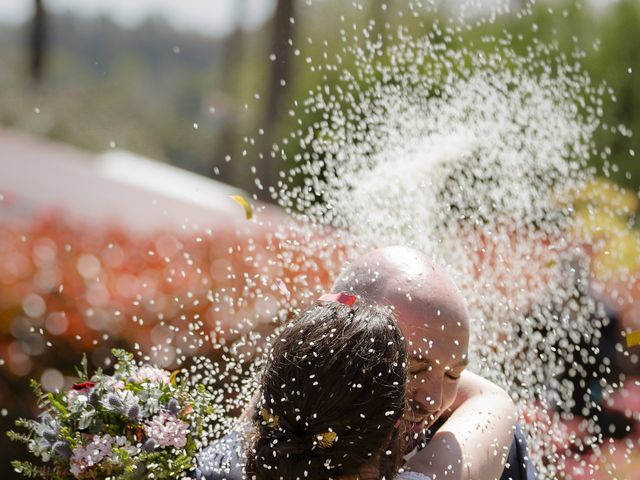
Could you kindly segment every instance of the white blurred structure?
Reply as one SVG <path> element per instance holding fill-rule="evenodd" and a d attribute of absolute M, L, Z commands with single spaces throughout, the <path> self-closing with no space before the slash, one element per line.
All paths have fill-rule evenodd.
<path fill-rule="evenodd" d="M 95 223 L 114 223 L 140 233 L 158 230 L 189 230 L 207 228 L 244 219 L 244 210 L 229 197 L 243 192 L 227 184 L 122 150 L 114 150 L 98 155 L 67 145 L 11 130 L 0 129 L 0 218 L 28 216 L 35 213 L 54 209 L 61 211 L 75 219 Z"/>

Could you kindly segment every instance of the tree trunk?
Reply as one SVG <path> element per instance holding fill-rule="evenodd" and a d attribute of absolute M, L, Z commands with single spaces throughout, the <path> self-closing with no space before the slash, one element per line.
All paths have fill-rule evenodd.
<path fill-rule="evenodd" d="M 235 0 L 235 13 L 234 22 L 235 26 L 233 31 L 225 41 L 224 57 L 223 62 L 223 88 L 227 91 L 233 90 L 235 68 L 239 62 L 244 48 L 244 32 L 241 23 L 245 13 L 246 0 Z"/>
<path fill-rule="evenodd" d="M 34 14 L 31 27 L 30 42 L 30 77 L 35 84 L 41 83 L 44 71 L 44 66 L 47 43 L 47 25 L 46 12 L 43 0 L 35 0 L 34 5 Z"/>
<path fill-rule="evenodd" d="M 265 190 L 258 193 L 266 199 L 269 186 L 275 186 L 278 170 L 279 170 L 277 160 L 271 157 L 271 149 L 277 130 L 278 121 L 281 117 L 281 110 L 291 75 L 293 42 L 295 13 L 295 0 L 278 0 L 273 23 L 271 52 L 275 57 L 271 64 L 267 96 L 267 103 L 263 119 L 264 136 L 260 146 L 264 157 L 261 178 Z"/>

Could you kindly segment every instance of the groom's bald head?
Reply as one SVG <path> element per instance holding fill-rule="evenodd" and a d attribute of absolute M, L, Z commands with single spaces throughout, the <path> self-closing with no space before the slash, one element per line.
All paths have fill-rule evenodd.
<path fill-rule="evenodd" d="M 417 250 L 406 247 L 386 247 L 371 252 L 355 261 L 343 271 L 333 285 L 333 292 L 352 292 L 381 304 L 391 306 L 395 309 L 405 309 L 401 307 L 421 310 L 426 321 L 433 317 L 439 317 L 454 321 L 456 326 L 468 329 L 468 315 L 465 303 L 458 289 L 447 272 L 428 257 Z M 402 318 L 398 319 L 402 323 Z"/>
<path fill-rule="evenodd" d="M 357 260 L 344 270 L 334 284 L 333 292 L 353 292 L 365 299 L 394 309 L 400 327 L 407 341 L 409 357 L 409 411 L 406 417 L 410 428 L 418 430 L 430 424 L 450 406 L 455 398 L 458 378 L 466 366 L 469 336 L 469 320 L 466 306 L 461 294 L 447 272 L 422 253 L 408 247 L 388 247 L 373 251 Z"/>

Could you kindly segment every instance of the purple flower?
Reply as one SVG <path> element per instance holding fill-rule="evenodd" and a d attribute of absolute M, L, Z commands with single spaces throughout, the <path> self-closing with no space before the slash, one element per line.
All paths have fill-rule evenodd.
<path fill-rule="evenodd" d="M 89 404 L 95 407 L 99 406 L 100 397 L 97 391 L 93 390 L 90 394 L 88 398 L 88 400 Z"/>
<path fill-rule="evenodd" d="M 53 444 L 52 449 L 53 453 L 60 458 L 64 459 L 68 459 L 72 455 L 72 451 L 68 442 L 64 441 L 58 441 Z"/>
<path fill-rule="evenodd" d="M 90 443 L 85 446 L 78 446 L 73 449 L 70 462 L 71 468 L 71 473 L 77 478 L 90 469 L 101 462 L 107 456 L 112 454 L 113 438 L 108 434 L 103 436 L 95 435 Z"/>
<path fill-rule="evenodd" d="M 151 452 L 156 449 L 158 445 L 157 441 L 152 438 L 150 438 L 143 444 L 142 449 L 146 452 Z"/>
<path fill-rule="evenodd" d="M 131 421 L 138 421 L 140 416 L 140 409 L 139 405 L 135 404 L 130 407 L 129 408 L 126 413 L 127 418 Z"/>
<path fill-rule="evenodd" d="M 51 443 L 55 442 L 57 439 L 57 433 L 52 430 L 47 429 L 43 429 L 42 432 L 42 437 L 46 440 Z"/>
<path fill-rule="evenodd" d="M 121 399 L 117 395 L 113 394 L 109 394 L 103 402 L 104 406 L 108 409 L 119 413 L 123 413 L 125 406 Z"/>
<path fill-rule="evenodd" d="M 177 399 L 173 398 L 168 402 L 167 407 L 168 412 L 174 415 L 177 415 L 180 409 L 180 405 Z"/>

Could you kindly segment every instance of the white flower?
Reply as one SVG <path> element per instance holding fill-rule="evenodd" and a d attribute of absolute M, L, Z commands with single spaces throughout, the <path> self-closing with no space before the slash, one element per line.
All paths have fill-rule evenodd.
<path fill-rule="evenodd" d="M 131 456 L 136 456 L 139 452 L 139 448 L 131 444 L 128 439 L 124 436 L 116 436 L 113 441 L 114 446 L 122 448 Z"/>
<path fill-rule="evenodd" d="M 139 382 L 149 382 L 161 384 L 169 384 L 171 375 L 168 371 L 149 365 L 142 365 L 137 371 L 134 376 L 134 379 Z"/>
<path fill-rule="evenodd" d="M 77 403 L 83 403 L 87 402 L 88 398 L 87 395 L 79 391 L 75 390 L 70 390 L 67 394 L 67 406 L 71 406 Z"/>

